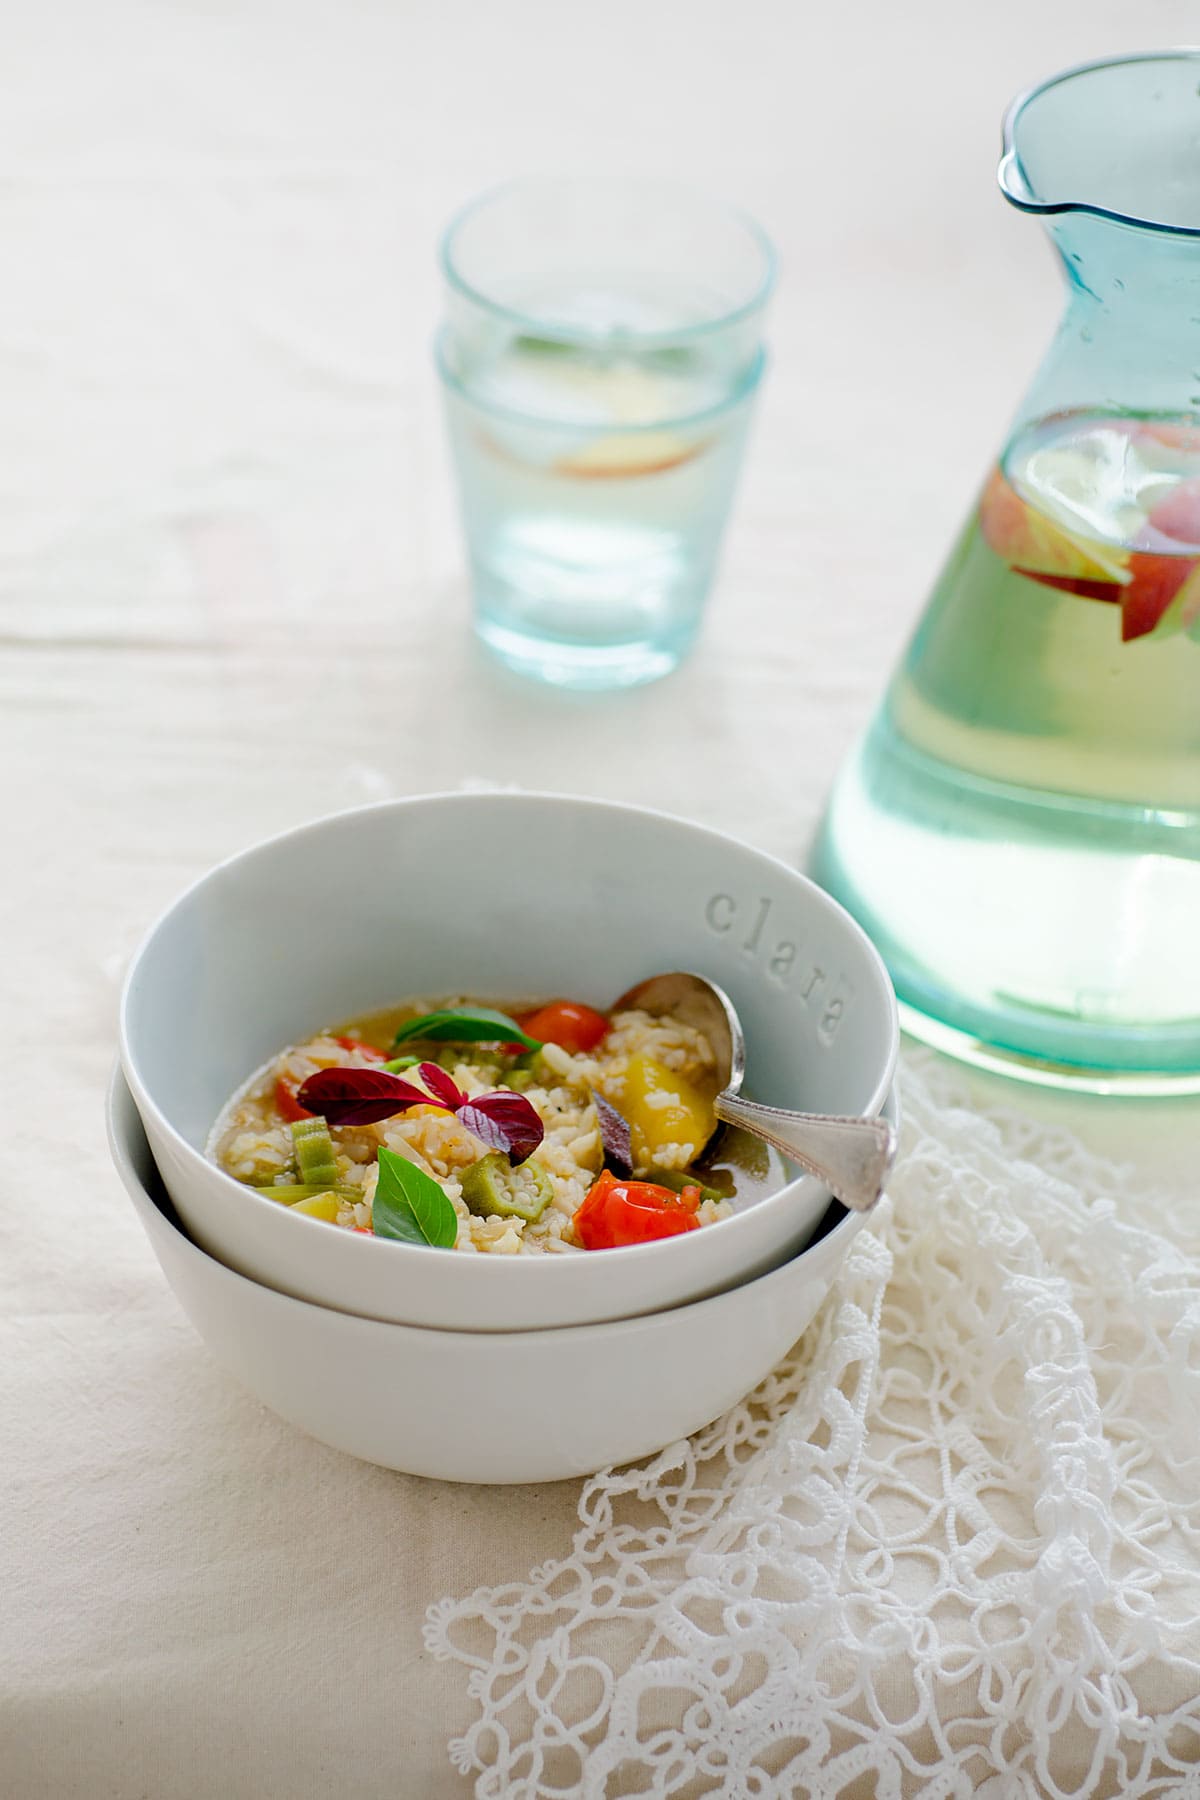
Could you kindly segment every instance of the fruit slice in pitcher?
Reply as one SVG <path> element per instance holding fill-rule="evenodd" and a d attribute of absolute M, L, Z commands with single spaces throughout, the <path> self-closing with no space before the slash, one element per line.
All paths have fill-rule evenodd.
<path fill-rule="evenodd" d="M 1120 605 L 1122 642 L 1129 642 L 1158 630 L 1200 633 L 1200 558 L 1162 550 L 1157 547 L 1172 540 L 1190 543 L 1200 541 L 1200 481 L 1178 484 L 1148 513 L 1142 541 L 1152 540 L 1157 548 L 1132 550 L 1073 533 L 1021 498 L 998 468 L 990 478 L 980 504 L 980 527 L 986 542 L 1016 573 L 1041 584 L 1086 599 Z"/>
<path fill-rule="evenodd" d="M 1092 599 L 1117 600 L 1127 579 L 1128 551 L 1077 536 L 1022 499 L 998 467 L 991 474 L 980 503 L 980 527 L 989 546 L 1018 573 L 1051 586 Z"/>
<path fill-rule="evenodd" d="M 1178 598 L 1183 608 L 1189 605 L 1186 590 L 1194 589 L 1193 577 L 1197 566 L 1195 559 L 1135 551 L 1130 558 L 1130 583 L 1118 593 L 1122 611 L 1121 637 L 1124 643 L 1164 628 L 1167 613 Z M 1189 622 L 1181 613 L 1176 628 L 1181 629 Z"/>
<path fill-rule="evenodd" d="M 1154 629 L 1165 635 L 1183 631 L 1200 641 L 1200 556 L 1135 552 L 1131 558 L 1132 586 L 1123 609 L 1123 638 L 1128 639 Z M 1179 482 L 1148 514 L 1145 537 L 1159 543 L 1171 540 L 1191 549 L 1200 543 L 1200 478 Z"/>

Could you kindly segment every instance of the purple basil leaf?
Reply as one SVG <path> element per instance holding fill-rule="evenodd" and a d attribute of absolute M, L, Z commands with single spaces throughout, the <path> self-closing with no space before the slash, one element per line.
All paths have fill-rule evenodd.
<path fill-rule="evenodd" d="M 544 1135 L 544 1126 L 533 1106 L 524 1096 L 513 1092 L 498 1090 L 483 1095 L 458 1108 L 457 1117 L 463 1125 L 490 1148 L 505 1152 L 514 1166 L 524 1162 L 541 1143 Z"/>
<path fill-rule="evenodd" d="M 597 1111 L 604 1153 L 604 1166 L 619 1176 L 628 1177 L 633 1171 L 630 1125 L 622 1114 L 593 1088 L 590 1096 Z"/>
<path fill-rule="evenodd" d="M 437 1064 L 426 1061 L 420 1063 L 415 1072 L 435 1101 L 454 1112 L 466 1102 L 467 1097 L 457 1086 L 451 1077 Z"/>
<path fill-rule="evenodd" d="M 362 1125 L 378 1122 L 414 1105 L 429 1102 L 429 1096 L 412 1084 L 376 1067 L 350 1067 L 327 1067 L 308 1077 L 297 1092 L 297 1100 L 307 1111 L 324 1116 L 328 1124 L 334 1127 Z"/>

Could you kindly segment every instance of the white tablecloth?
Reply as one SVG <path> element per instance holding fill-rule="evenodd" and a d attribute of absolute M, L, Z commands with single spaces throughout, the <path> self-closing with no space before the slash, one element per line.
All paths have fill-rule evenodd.
<path fill-rule="evenodd" d="M 8 9 L 0 58 L 0 381 L 0 724 L 7 846 L 2 894 L 7 1102 L 0 1252 L 0 1793 L 18 1800 L 353 1794 L 357 1800 L 449 1800 L 472 1791 L 446 1751 L 480 1716 L 462 1665 L 435 1660 L 421 1637 L 426 1608 L 570 1555 L 581 1484 L 508 1491 L 443 1487 L 348 1462 L 267 1415 L 214 1367 L 167 1291 L 106 1158 L 101 1115 L 119 974 L 141 931 L 178 889 L 220 856 L 311 815 L 377 797 L 493 780 L 634 799 L 703 818 L 792 859 L 800 854 L 835 768 L 884 681 L 950 535 L 1057 314 L 1056 277 L 1035 225 L 1005 210 L 992 185 L 1000 111 L 1012 90 L 1056 66 L 1137 42 L 1195 35 L 1188 7 L 1161 0 L 1149 25 L 1107 0 L 823 8 L 780 0 L 620 0 L 586 11 L 545 1 L 203 6 L 113 0 L 104 8 Z M 584 702 L 525 686 L 484 662 L 468 639 L 461 552 L 428 347 L 437 317 L 434 236 L 456 202 L 508 171 L 597 166 L 687 174 L 748 205 L 777 237 L 785 268 L 771 323 L 773 359 L 708 631 L 685 671 L 653 689 Z M 1198 1105 L 1076 1102 L 1004 1088 L 1006 1103 L 1129 1163 L 1128 1192 L 1165 1183 L 1165 1219 L 1194 1201 Z M 1188 1707 L 1186 1642 L 1175 1635 L 1143 1681 L 1144 1708 Z M 895 1794 L 957 1794 L 935 1760 L 896 1776 Z M 1115 1761 L 1082 1792 L 1121 1793 Z M 1177 1773 L 1138 1793 L 1183 1794 Z"/>

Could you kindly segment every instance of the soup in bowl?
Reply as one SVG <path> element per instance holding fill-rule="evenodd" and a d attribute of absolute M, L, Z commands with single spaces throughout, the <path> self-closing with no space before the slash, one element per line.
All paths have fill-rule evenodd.
<path fill-rule="evenodd" d="M 648 810 L 557 795 L 501 794 L 428 796 L 335 815 L 255 847 L 203 876 L 153 926 L 129 970 L 121 1006 L 121 1061 L 168 1191 L 189 1233 L 225 1264 L 279 1291 L 362 1316 L 463 1331 L 539 1329 L 639 1315 L 722 1291 L 779 1265 L 807 1242 L 830 1199 L 820 1183 L 725 1137 L 701 1144 L 705 1089 L 703 1045 L 683 1042 L 670 1023 L 612 1014 L 613 998 L 650 973 L 689 966 L 722 985 L 738 1008 L 747 1038 L 747 1091 L 767 1104 L 830 1113 L 878 1113 L 891 1083 L 899 1039 L 894 995 L 878 954 L 848 914 L 796 870 L 723 834 Z M 454 1214 L 452 1241 L 376 1229 L 384 1167 L 430 1176 Z M 329 1094 L 313 1078 L 373 1073 L 412 1090 L 384 1096 L 379 1119 L 331 1121 Z M 639 1238 L 622 1229 L 630 1195 L 597 1206 L 591 1243 L 586 1207 L 598 1185 L 655 1187 L 668 1231 Z M 429 1014 L 489 1006 L 519 1029 L 461 1041 L 430 1034 Z M 498 1115 L 525 1100 L 542 1133 L 528 1154 L 485 1125 L 489 1096 Z M 562 1042 L 536 1016 L 561 999 L 604 1028 L 592 1044 Z M 282 1080 L 298 1110 L 327 1127 L 307 1168 L 277 1097 Z M 606 1149 L 598 1100 L 621 1115 L 634 1152 L 625 1165 Z M 402 1192 L 389 1217 L 415 1210 Z"/>
<path fill-rule="evenodd" d="M 250 1189 L 305 1216 L 355 1232 L 489 1256 L 567 1254 L 650 1242 L 714 1223 L 791 1179 L 779 1152 L 745 1131 L 718 1125 L 713 1106 L 719 1083 L 715 1049 L 703 1031 L 684 1019 L 623 1007 L 603 1012 L 571 999 L 504 1009 L 470 998 L 447 997 L 390 1008 L 328 1029 L 278 1054 L 234 1096 L 217 1121 L 208 1148 L 211 1159 Z"/>

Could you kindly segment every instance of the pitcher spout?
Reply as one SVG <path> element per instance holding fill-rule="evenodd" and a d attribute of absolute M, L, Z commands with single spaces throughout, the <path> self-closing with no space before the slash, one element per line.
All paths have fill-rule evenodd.
<path fill-rule="evenodd" d="M 1018 209 L 1040 215 L 1086 214 L 1145 231 L 1200 239 L 1200 50 L 1182 48 L 1099 60 L 1075 66 L 1018 95 L 1005 115 L 998 178 L 1004 196 Z"/>

